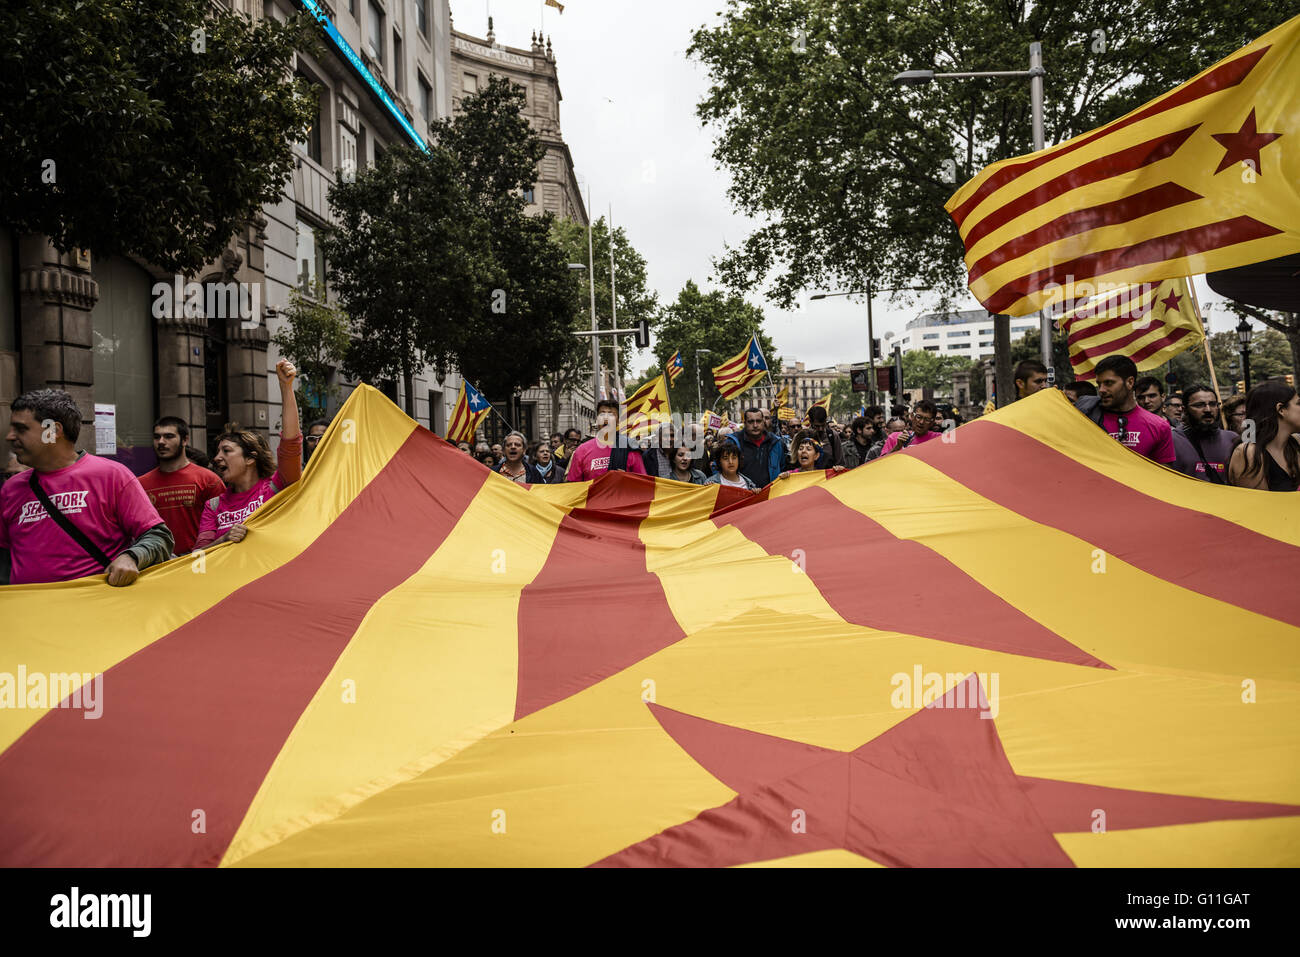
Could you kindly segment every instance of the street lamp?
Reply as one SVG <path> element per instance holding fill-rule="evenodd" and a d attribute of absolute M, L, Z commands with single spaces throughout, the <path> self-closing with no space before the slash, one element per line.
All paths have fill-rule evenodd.
<path fill-rule="evenodd" d="M 932 70 L 909 70 L 896 75 L 892 81 L 901 85 L 922 85 L 936 79 L 1006 78 L 1029 78 L 1031 88 L 1031 120 L 1034 151 L 1039 152 L 1045 148 L 1043 116 L 1043 77 L 1046 71 L 1042 64 L 1041 43 L 1035 41 L 1029 45 L 1029 69 L 1025 71 L 997 71 L 938 73 Z M 1047 310 L 1040 310 L 1041 353 L 1042 361 L 1049 371 L 1049 384 L 1055 381 L 1052 352 L 1052 320 Z M 1002 345 L 1009 344 L 1009 317 L 995 315 L 995 340 Z M 999 388 L 1003 388 L 1002 377 L 1002 366 L 1009 366 L 1009 357 L 999 363 Z M 1003 326 L 1007 329 L 1005 335 L 999 335 Z"/>
<path fill-rule="evenodd" d="M 870 388 L 869 393 L 872 397 L 871 401 L 873 405 L 878 403 L 878 385 L 874 360 L 875 356 L 872 304 L 872 300 L 875 292 L 888 292 L 911 291 L 924 292 L 929 290 L 925 287 L 893 287 L 885 289 L 875 289 L 869 281 L 865 290 L 853 290 L 845 292 L 819 293 L 811 295 L 809 300 L 819 300 L 837 296 L 847 296 L 865 294 L 867 298 L 868 316 L 868 334 L 869 340 L 868 359 L 870 379 Z M 910 71 L 914 73 L 924 73 L 933 71 Z"/>
<path fill-rule="evenodd" d="M 1253 334 L 1253 329 L 1247 320 L 1243 317 L 1237 325 L 1235 330 L 1241 347 L 1241 359 L 1245 392 L 1249 392 L 1251 387 L 1249 358 L 1250 354 L 1250 344 Z"/>
<path fill-rule="evenodd" d="M 697 404 L 699 413 L 703 413 L 700 359 L 700 354 L 711 354 L 711 350 L 705 349 L 696 349 L 695 353 L 697 369 Z"/>

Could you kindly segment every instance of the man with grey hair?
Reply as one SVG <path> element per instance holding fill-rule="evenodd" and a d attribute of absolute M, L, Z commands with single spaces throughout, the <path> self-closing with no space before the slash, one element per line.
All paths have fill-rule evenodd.
<path fill-rule="evenodd" d="M 526 437 L 518 431 L 512 431 L 506 436 L 502 446 L 503 458 L 498 472 L 505 477 L 519 484 L 545 484 L 536 466 L 525 460 Z"/>
<path fill-rule="evenodd" d="M 81 426 L 81 413 L 71 396 L 59 390 L 46 389 L 27 392 L 12 403 L 7 440 L 18 461 L 31 469 L 0 486 L 0 584 L 23 584 L 71 580 L 107 572 L 108 585 L 129 586 L 142 570 L 171 556 L 173 536 L 131 470 L 117 462 L 75 449 Z"/>

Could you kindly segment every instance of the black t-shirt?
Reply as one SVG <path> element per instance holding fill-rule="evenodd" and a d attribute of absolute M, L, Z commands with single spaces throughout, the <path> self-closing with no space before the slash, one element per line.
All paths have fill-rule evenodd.
<path fill-rule="evenodd" d="M 1270 491 L 1292 492 L 1297 490 L 1297 484 L 1283 467 L 1278 464 L 1271 454 L 1264 449 L 1259 450 L 1265 455 L 1268 480 L 1268 487 Z"/>

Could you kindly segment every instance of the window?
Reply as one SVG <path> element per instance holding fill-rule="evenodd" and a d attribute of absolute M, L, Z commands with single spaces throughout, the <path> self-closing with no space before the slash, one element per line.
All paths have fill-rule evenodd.
<path fill-rule="evenodd" d="M 357 141 L 355 136 L 345 128 L 340 127 L 339 132 L 341 159 L 339 177 L 342 182 L 350 182 L 354 180 L 357 169 Z"/>
<path fill-rule="evenodd" d="M 993 347 L 993 341 L 982 341 L 978 344 L 980 349 L 991 348 Z"/>
<path fill-rule="evenodd" d="M 535 196 L 533 188 L 530 188 L 523 191 L 523 197 L 526 204 L 531 204 L 535 203 Z"/>
<path fill-rule="evenodd" d="M 413 0 L 417 26 L 421 34 L 428 37 L 428 21 L 427 4 L 428 0 Z"/>
<path fill-rule="evenodd" d="M 924 346 L 924 350 L 927 351 L 937 352 L 941 348 L 937 345 L 927 345 L 929 346 Z"/>
<path fill-rule="evenodd" d="M 315 294 L 315 287 L 318 283 L 323 284 L 325 279 L 325 265 L 323 248 L 320 241 L 321 237 L 319 231 L 307 223 L 299 221 L 297 227 L 296 259 L 298 268 L 298 285 L 301 292 L 310 295 Z"/>
<path fill-rule="evenodd" d="M 417 72 L 418 92 L 418 107 L 422 116 L 426 122 L 432 122 L 432 88 L 422 75 Z"/>
<path fill-rule="evenodd" d="M 939 333 L 926 333 L 921 337 L 925 340 L 930 340 L 939 339 L 942 335 Z"/>
<path fill-rule="evenodd" d="M 370 54 L 382 68 L 384 62 L 383 49 L 384 30 L 383 13 L 373 0 L 368 0 L 368 19 L 367 44 Z"/>
<path fill-rule="evenodd" d="M 402 52 L 402 41 L 399 33 L 394 29 L 393 36 L 393 48 L 394 52 L 393 63 L 393 73 L 396 90 L 400 93 L 405 92 L 404 85 L 404 62 Z"/>
<path fill-rule="evenodd" d="M 351 16 L 355 19 L 356 13 L 356 0 L 348 0 L 348 11 Z"/>
<path fill-rule="evenodd" d="M 1033 325 L 1024 325 L 1012 327 L 1011 332 L 1021 332 L 1029 330 L 1036 327 Z"/>
<path fill-rule="evenodd" d="M 970 349 L 972 344 L 968 343 L 952 343 L 949 348 L 954 349 Z"/>
<path fill-rule="evenodd" d="M 321 87 L 313 83 L 310 79 L 299 73 L 300 78 L 311 84 L 311 95 L 316 97 L 316 105 L 313 119 L 304 139 L 298 145 L 301 151 L 317 163 L 322 162 L 321 109 Z"/>
<path fill-rule="evenodd" d="M 948 334 L 949 338 L 960 337 L 968 337 L 972 334 L 970 330 L 961 330 L 963 331 L 950 330 Z"/>
<path fill-rule="evenodd" d="M 465 95 L 473 94 L 478 92 L 478 80 L 477 75 L 469 73 L 465 73 L 462 88 Z"/>

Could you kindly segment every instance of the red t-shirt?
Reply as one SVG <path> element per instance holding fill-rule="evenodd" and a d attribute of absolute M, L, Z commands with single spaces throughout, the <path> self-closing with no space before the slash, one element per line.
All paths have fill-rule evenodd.
<path fill-rule="evenodd" d="M 214 473 L 193 463 L 189 463 L 183 468 L 167 474 L 156 468 L 140 477 L 139 482 L 175 538 L 174 552 L 180 556 L 193 550 L 205 501 L 223 494 L 227 490 L 221 479 Z"/>

